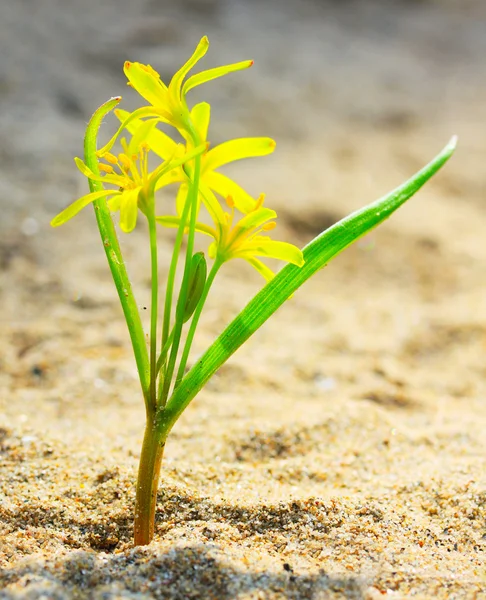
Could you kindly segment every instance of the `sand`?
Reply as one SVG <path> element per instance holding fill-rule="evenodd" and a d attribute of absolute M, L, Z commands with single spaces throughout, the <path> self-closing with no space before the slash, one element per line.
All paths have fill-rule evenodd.
<path fill-rule="evenodd" d="M 191 19 L 184 23 L 175 9 L 152 20 L 148 2 L 138 15 L 111 21 L 110 35 L 100 40 L 93 6 L 82 18 L 91 26 L 87 40 L 68 36 L 69 10 L 53 43 L 85 58 L 77 64 L 71 56 L 45 62 L 44 83 L 36 82 L 39 138 L 21 121 L 3 122 L 3 133 L 16 132 L 9 160 L 2 165 L 0 263 L 0 600 L 161 598 L 270 599 L 486 598 L 486 399 L 485 226 L 484 45 L 486 22 L 482 3 L 394 3 L 382 11 L 378 3 L 347 4 L 349 8 L 308 2 L 258 8 L 252 3 L 183 5 Z M 86 188 L 71 166 L 92 103 L 119 92 L 123 79 L 110 73 L 126 58 L 157 63 L 157 43 L 143 45 L 136 36 L 167 27 L 175 34 L 162 48 L 162 63 L 175 67 L 203 30 L 214 42 L 214 62 L 258 56 L 253 73 L 221 84 L 222 101 L 213 87 L 215 138 L 270 134 L 279 141 L 276 156 L 229 170 L 254 193 L 268 191 L 268 203 L 278 211 L 280 237 L 301 246 L 338 218 L 392 189 L 434 155 L 454 132 L 461 136 L 458 155 L 423 191 L 381 228 L 344 253 L 299 291 L 213 378 L 176 425 L 166 447 L 157 506 L 155 540 L 146 548 L 133 548 L 132 531 L 135 483 L 145 415 L 128 337 L 90 209 L 54 232 L 48 219 Z M 227 264 L 208 299 L 192 362 L 260 287 L 262 281 L 244 263 Z M 127 262 L 145 322 L 149 298 L 147 234 L 143 223 L 129 236 L 122 236 Z M 65 84 L 78 99 L 80 114 L 45 113 L 57 69 L 66 75 Z M 18 80 L 2 99 L 15 115 L 15 99 L 27 107 L 31 97 L 23 93 L 21 52 L 9 65 Z M 87 70 L 90 45 L 106 59 L 81 91 L 66 73 Z M 32 26 L 42 40 L 57 3 L 44 4 Z M 172 234 L 160 232 L 161 276 L 166 273 Z M 9 35 L 28 21 L 10 5 Z M 114 3 L 107 3 L 104 18 L 115 15 Z M 282 62 L 290 34 L 294 46 Z M 237 34 L 251 24 L 252 37 Z M 26 46 L 34 57 L 36 36 Z M 54 123 L 58 141 L 48 136 Z"/>

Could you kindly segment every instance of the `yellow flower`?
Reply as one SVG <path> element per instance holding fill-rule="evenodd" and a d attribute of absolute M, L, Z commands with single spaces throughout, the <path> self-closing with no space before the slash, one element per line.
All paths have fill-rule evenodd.
<path fill-rule="evenodd" d="M 185 139 L 199 144 L 201 140 L 197 140 L 197 132 L 191 120 L 191 116 L 186 101 L 186 95 L 192 88 L 235 71 L 241 70 L 249 67 L 253 64 L 251 60 L 209 69 L 189 77 L 184 81 L 189 72 L 206 53 L 209 46 L 208 38 L 204 36 L 199 43 L 190 59 L 175 73 L 168 86 L 163 83 L 158 73 L 149 65 L 126 61 L 123 69 L 130 85 L 151 105 L 140 108 L 133 112 L 121 126 L 115 135 L 97 154 L 101 156 L 110 150 L 117 137 L 135 118 L 154 117 L 158 120 L 171 125 L 178 129 Z"/>
<path fill-rule="evenodd" d="M 274 273 L 258 258 L 259 256 L 283 260 L 294 264 L 300 267 L 305 263 L 301 250 L 289 243 L 273 240 L 261 232 L 268 232 L 275 228 L 277 213 L 273 210 L 263 207 L 264 195 L 262 194 L 258 200 L 254 209 L 233 225 L 234 217 L 234 203 L 231 197 L 227 197 L 227 203 L 231 210 L 229 214 L 220 207 L 213 227 L 202 223 L 196 223 L 196 231 L 211 236 L 214 240 L 208 250 L 208 255 L 220 263 L 226 262 L 234 258 L 242 258 L 251 264 L 266 280 L 273 279 Z M 161 216 L 155 219 L 165 227 L 179 227 L 181 217 Z"/>
<path fill-rule="evenodd" d="M 157 180 L 172 169 L 179 167 L 184 162 L 203 152 L 207 146 L 204 144 L 184 155 L 184 148 L 182 144 L 175 148 L 179 156 L 168 159 L 152 172 L 148 172 L 148 156 L 149 148 L 145 140 L 157 122 L 152 120 L 143 123 L 136 131 L 129 144 L 123 139 L 122 144 L 124 152 L 117 157 L 110 153 L 105 153 L 104 158 L 107 163 L 99 163 L 99 169 L 106 175 L 98 175 L 89 169 L 81 159 L 75 157 L 75 162 L 79 170 L 89 179 L 116 186 L 116 189 L 108 189 L 90 193 L 78 199 L 59 214 L 50 222 L 53 227 L 59 226 L 74 216 L 83 208 L 92 202 L 100 198 L 109 196 L 108 205 L 111 211 L 120 211 L 120 227 L 125 232 L 131 232 L 136 225 L 138 209 L 147 215 L 150 210 L 153 214 L 154 208 L 150 205 Z"/>
<path fill-rule="evenodd" d="M 257 201 L 237 184 L 217 170 L 228 163 L 243 159 L 267 155 L 273 152 L 276 145 L 273 139 L 265 137 L 235 139 L 220 144 L 204 153 L 201 157 L 201 171 L 199 185 L 203 193 L 202 198 L 210 213 L 214 212 L 213 206 L 217 203 L 214 192 L 218 194 L 223 198 L 232 197 L 236 208 L 243 213 L 250 213 L 255 207 Z M 157 155 L 166 160 L 175 154 L 178 145 L 169 136 L 160 130 L 152 128 L 146 138 L 147 144 Z M 181 215 L 188 190 L 187 177 L 182 167 L 171 171 L 160 178 L 157 184 L 157 189 L 175 183 L 181 183 L 177 196 L 176 204 L 178 214 Z M 204 102 L 194 106 L 190 114 L 192 122 L 197 129 L 200 141 L 206 141 L 210 117 L 210 105 Z M 128 130 L 133 134 L 144 121 L 135 118 L 128 126 Z M 121 122 L 126 122 L 130 114 L 123 110 L 115 110 L 115 114 Z"/>

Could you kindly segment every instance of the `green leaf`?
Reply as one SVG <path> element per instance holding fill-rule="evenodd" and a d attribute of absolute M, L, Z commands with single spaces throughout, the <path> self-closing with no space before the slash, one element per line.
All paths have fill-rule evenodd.
<path fill-rule="evenodd" d="M 139 313 L 119 245 L 119 243 L 105 196 L 93 201 L 97 221 L 101 237 L 110 268 L 118 293 L 130 335 L 142 388 L 146 402 L 148 402 L 149 381 L 150 375 L 148 355 L 144 333 Z M 115 97 L 103 104 L 93 115 L 88 124 L 84 140 L 85 164 L 95 175 L 99 176 L 98 160 L 96 155 L 97 147 L 97 134 L 103 119 L 120 101 L 122 97 Z M 103 186 L 101 182 L 89 179 L 89 185 L 91 193 L 103 191 Z"/>
<path fill-rule="evenodd" d="M 445 163 L 455 150 L 456 141 L 454 137 L 440 154 L 426 166 L 406 182 L 384 197 L 349 215 L 312 240 L 303 250 L 305 264 L 300 268 L 292 264 L 287 265 L 258 293 L 198 360 L 175 391 L 163 411 L 158 417 L 160 428 L 167 434 L 180 415 L 209 379 L 248 338 L 259 329 L 272 314 L 308 279 L 346 248 L 385 220 L 421 188 Z"/>

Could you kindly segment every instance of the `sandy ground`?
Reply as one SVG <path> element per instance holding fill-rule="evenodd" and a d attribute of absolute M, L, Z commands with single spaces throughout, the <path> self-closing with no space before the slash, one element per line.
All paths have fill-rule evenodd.
<path fill-rule="evenodd" d="M 25 2 L 10 2 L 2 8 L 0 94 L 0 201 L 2 210 L 0 248 L 0 599 L 301 598 L 486 598 L 486 424 L 485 201 L 486 11 L 481 2 L 217 2 L 181 2 L 177 8 L 155 2 L 42 1 L 29 8 Z M 279 142 L 276 155 L 229 170 L 255 194 L 268 191 L 268 204 L 278 210 L 281 237 L 301 245 L 342 216 L 396 186 L 440 150 L 453 132 L 460 135 L 459 153 L 435 180 L 386 224 L 345 253 L 314 278 L 221 369 L 176 425 L 166 450 L 156 518 L 156 537 L 148 548 L 133 548 L 131 540 L 135 480 L 143 429 L 144 412 L 128 338 L 90 210 L 55 232 L 48 227 L 49 218 L 87 188 L 70 161 L 81 152 L 82 131 L 91 111 L 106 98 L 125 90 L 120 68 L 124 59 L 147 61 L 169 75 L 205 32 L 213 43 L 207 64 L 253 57 L 255 69 L 206 88 L 214 107 L 214 141 L 239 135 L 273 135 Z M 194 352 L 201 352 L 260 287 L 259 277 L 237 261 L 225 268 L 210 297 Z M 141 309 L 148 301 L 148 258 L 144 226 L 122 240 Z M 165 270 L 172 237 L 161 234 L 162 274 Z M 127 107 L 136 99 L 127 93 Z"/>

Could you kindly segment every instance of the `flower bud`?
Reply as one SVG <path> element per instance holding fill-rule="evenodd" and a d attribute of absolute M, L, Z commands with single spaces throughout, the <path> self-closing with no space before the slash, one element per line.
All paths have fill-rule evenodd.
<path fill-rule="evenodd" d="M 203 252 L 197 252 L 192 257 L 189 276 L 189 283 L 184 313 L 183 322 L 187 322 L 191 317 L 195 310 L 198 304 L 204 289 L 207 275 L 207 265 Z"/>

